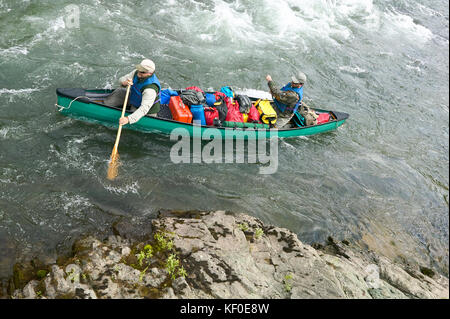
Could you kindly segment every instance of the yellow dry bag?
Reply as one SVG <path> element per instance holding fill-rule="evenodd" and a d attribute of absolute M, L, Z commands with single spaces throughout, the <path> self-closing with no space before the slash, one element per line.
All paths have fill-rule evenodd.
<path fill-rule="evenodd" d="M 276 123 L 277 119 L 277 114 L 275 110 L 271 104 L 270 100 L 261 100 L 255 103 L 258 110 L 261 115 L 261 119 L 263 123 L 273 125 Z"/>

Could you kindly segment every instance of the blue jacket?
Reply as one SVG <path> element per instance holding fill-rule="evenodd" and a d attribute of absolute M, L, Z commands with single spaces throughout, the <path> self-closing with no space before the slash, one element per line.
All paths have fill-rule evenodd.
<path fill-rule="evenodd" d="M 157 94 L 158 96 L 155 101 L 154 104 L 159 103 L 160 99 L 160 95 L 161 87 L 159 80 L 155 74 L 143 81 L 140 81 L 138 77 L 136 72 L 133 79 L 133 85 L 130 90 L 130 92 L 129 103 L 137 108 L 141 106 L 142 100 L 142 94 L 145 89 L 149 86 L 153 84 L 156 84 L 158 88 Z"/>
<path fill-rule="evenodd" d="M 278 108 L 282 113 L 288 110 L 292 111 L 294 113 L 297 111 L 301 104 L 301 103 L 303 96 L 303 86 L 300 88 L 292 88 L 292 87 L 291 83 L 289 83 L 280 90 L 282 91 L 292 91 L 296 92 L 299 96 L 299 99 L 297 103 L 294 108 L 291 108 L 284 104 L 276 100 L 274 101 Z"/>

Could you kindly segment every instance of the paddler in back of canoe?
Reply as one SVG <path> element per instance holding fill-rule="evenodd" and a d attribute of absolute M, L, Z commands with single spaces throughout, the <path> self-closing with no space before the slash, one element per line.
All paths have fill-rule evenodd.
<path fill-rule="evenodd" d="M 144 59 L 140 64 L 136 65 L 135 70 L 119 79 L 121 87 L 113 91 L 113 93 L 105 99 L 104 104 L 116 107 L 122 107 L 123 105 L 126 94 L 126 86 L 131 85 L 127 109 L 133 112 L 132 114 L 127 117 L 123 117 L 118 120 L 121 125 L 132 124 L 137 122 L 144 116 L 148 114 L 151 116 L 156 117 L 158 112 L 160 111 L 160 97 L 161 85 L 155 73 L 156 68 L 154 62 L 148 59 Z"/>
<path fill-rule="evenodd" d="M 267 75 L 266 79 L 276 107 L 276 111 L 278 116 L 276 126 L 278 128 L 288 127 L 288 124 L 294 115 L 295 112 L 299 110 L 299 113 L 305 118 L 306 126 L 309 126 L 317 124 L 317 116 L 314 111 L 310 110 L 309 107 L 302 103 L 303 95 L 303 87 L 307 81 L 306 76 L 302 71 L 297 74 L 293 75 L 291 79 L 292 81 L 281 89 L 278 88 L 270 75 Z"/>

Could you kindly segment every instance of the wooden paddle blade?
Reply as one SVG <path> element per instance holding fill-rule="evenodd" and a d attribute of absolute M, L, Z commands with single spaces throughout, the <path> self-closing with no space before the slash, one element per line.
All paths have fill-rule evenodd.
<path fill-rule="evenodd" d="M 113 180 L 117 177 L 118 173 L 119 160 L 118 147 L 121 134 L 122 130 L 122 124 L 120 124 L 119 127 L 117 134 L 116 141 L 112 152 L 111 159 L 110 163 L 108 168 L 107 177 L 109 180 Z M 126 96 L 124 102 L 122 110 L 122 114 L 121 117 L 124 117 L 125 112 L 129 95 L 130 91 L 131 85 L 128 85 L 127 90 Z"/>
<path fill-rule="evenodd" d="M 118 152 L 113 152 L 112 156 L 111 154 L 111 159 L 109 165 L 107 174 L 107 178 L 110 180 L 114 180 L 118 175 L 118 168 L 120 165 L 119 156 Z"/>

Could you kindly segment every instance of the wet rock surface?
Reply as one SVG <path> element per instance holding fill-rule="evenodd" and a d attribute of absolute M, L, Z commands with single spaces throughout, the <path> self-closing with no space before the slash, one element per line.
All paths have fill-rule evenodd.
<path fill-rule="evenodd" d="M 312 246 L 304 244 L 289 230 L 264 224 L 254 217 L 222 211 L 208 212 L 193 211 L 187 212 L 161 211 L 145 230 L 139 229 L 138 237 L 129 235 L 135 227 L 122 220 L 114 226 L 114 235 L 102 240 L 89 236 L 78 240 L 73 246 L 73 256 L 57 264 L 43 266 L 36 261 L 29 264 L 16 264 L 14 271 L 14 276 L 9 282 L 9 298 L 16 298 L 167 298 L 230 298 L 234 299 L 247 298 L 281 299 L 316 298 L 449 298 L 448 279 L 424 267 L 396 264 L 384 257 L 360 249 L 348 242 L 337 242 L 331 238 L 323 245 Z M 141 242 L 135 238 L 149 238 Z"/>

